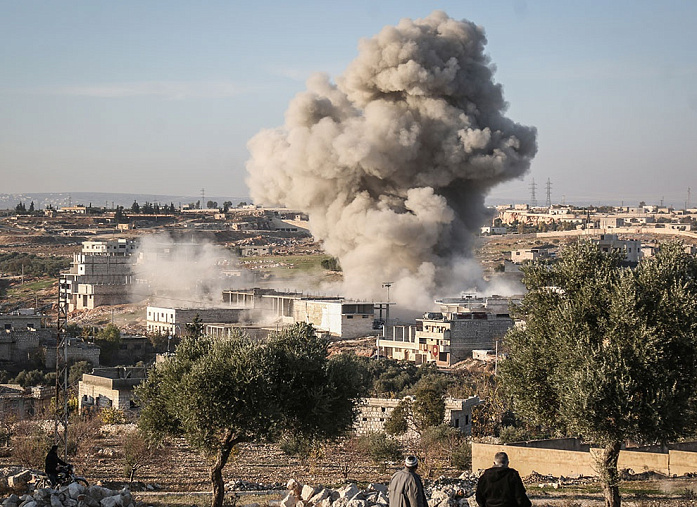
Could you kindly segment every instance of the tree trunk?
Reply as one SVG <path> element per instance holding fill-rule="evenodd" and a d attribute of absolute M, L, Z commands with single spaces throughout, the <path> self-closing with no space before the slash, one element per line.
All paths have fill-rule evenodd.
<path fill-rule="evenodd" d="M 222 507 L 224 500 L 224 485 L 222 477 L 222 470 L 226 464 L 232 450 L 238 439 L 233 438 L 233 432 L 227 429 L 221 441 L 221 445 L 215 461 L 210 469 L 210 478 L 212 485 L 212 507 Z"/>
<path fill-rule="evenodd" d="M 617 466 L 618 459 L 621 447 L 621 442 L 613 442 L 605 446 L 602 451 L 600 457 L 600 476 L 603 487 L 605 502 L 605 507 L 620 507 L 621 501 L 619 490 L 619 476 Z"/>

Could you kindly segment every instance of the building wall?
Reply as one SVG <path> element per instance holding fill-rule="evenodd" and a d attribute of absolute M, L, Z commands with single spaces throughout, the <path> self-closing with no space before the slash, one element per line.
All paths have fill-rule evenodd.
<path fill-rule="evenodd" d="M 372 313 L 372 304 L 358 303 L 351 303 L 339 300 L 335 301 L 309 300 L 297 299 L 293 301 L 293 317 L 296 322 L 307 322 L 311 324 L 319 331 L 328 333 L 333 337 L 349 339 L 371 335 L 375 333 L 373 327 L 374 313 Z M 365 313 L 360 313 L 351 311 L 347 309 L 356 305 L 366 306 Z"/>
<path fill-rule="evenodd" d="M 98 346 L 81 343 L 74 345 L 71 344 L 68 348 L 68 362 L 86 361 L 95 366 L 99 365 L 100 350 Z M 55 346 L 44 346 L 45 367 L 51 369 L 56 367 L 56 356 L 57 352 Z"/>
<path fill-rule="evenodd" d="M 170 308 L 149 306 L 146 313 L 147 329 L 148 332 L 158 332 L 175 335 L 180 334 L 185 331 L 184 327 L 187 323 L 191 323 L 197 315 L 205 323 L 236 323 L 240 321 L 242 317 L 248 315 L 249 311 L 245 309 L 237 308 L 200 308 L 196 309 L 188 308 Z"/>
<path fill-rule="evenodd" d="M 472 443 L 472 470 L 475 471 L 491 467 L 495 453 L 500 451 L 507 452 L 512 467 L 519 471 L 522 476 L 530 475 L 533 471 L 544 475 L 548 474 L 557 477 L 574 475 L 597 476 L 594 454 L 599 451 L 592 448 L 590 452 L 524 447 L 512 445 L 497 445 L 477 443 Z M 618 462 L 618 469 L 631 469 L 637 473 L 652 471 L 667 475 L 683 475 L 687 473 L 697 473 L 697 452 L 671 450 L 666 453 L 657 453 L 626 450 L 621 450 Z"/>

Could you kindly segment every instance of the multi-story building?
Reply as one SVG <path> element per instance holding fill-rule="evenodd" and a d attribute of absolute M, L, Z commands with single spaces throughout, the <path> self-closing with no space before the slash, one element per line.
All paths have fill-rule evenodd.
<path fill-rule="evenodd" d="M 383 432 L 385 424 L 394 410 L 403 400 L 392 398 L 364 398 L 358 402 L 358 415 L 354 427 L 357 434 L 363 434 L 379 432 Z M 465 399 L 445 398 L 445 407 L 444 423 L 453 427 L 466 434 L 470 434 L 472 426 L 472 409 L 482 402 L 476 395 Z M 413 432 L 414 428 L 409 429 Z"/>
<path fill-rule="evenodd" d="M 136 247 L 134 241 L 125 239 L 117 239 L 106 241 L 84 241 L 82 252 L 74 255 L 71 268 L 69 272 L 61 274 L 60 289 L 68 304 L 68 311 L 79 309 L 92 309 L 100 306 L 127 303 L 134 278 L 132 267 L 133 261 L 132 255 Z"/>
<path fill-rule="evenodd" d="M 274 319 L 282 325 L 288 325 L 299 322 L 305 322 L 311 324 L 319 331 L 335 338 L 350 339 L 367 336 L 374 335 L 375 303 L 349 300 L 339 297 L 309 297 L 299 293 L 278 292 L 271 289 L 259 289 L 255 288 L 235 291 L 224 291 L 223 296 L 223 301 L 228 304 L 245 308 L 253 308 L 261 310 L 267 316 Z"/>
<path fill-rule="evenodd" d="M 628 240 L 620 240 L 616 234 L 601 234 L 598 240 L 590 240 L 599 246 L 600 250 L 604 252 L 621 251 L 624 255 L 624 259 L 630 263 L 638 263 L 641 258 L 642 246 L 640 241 L 632 239 Z"/>
<path fill-rule="evenodd" d="M 495 348 L 496 343 L 515 323 L 508 313 L 511 299 L 494 296 L 487 298 L 480 298 L 464 295 L 459 298 L 448 298 L 436 301 L 441 307 L 439 312 L 426 312 L 422 319 L 417 319 L 415 325 L 384 326 L 382 335 L 377 342 L 379 353 L 389 358 L 410 361 L 419 364 L 430 362 L 446 367 L 471 357 L 473 350 Z"/>
<path fill-rule="evenodd" d="M 55 387 L 38 386 L 32 387 L 23 387 L 17 384 L 0 384 L 0 420 L 21 420 L 45 412 L 49 410 L 52 398 L 55 396 Z"/>

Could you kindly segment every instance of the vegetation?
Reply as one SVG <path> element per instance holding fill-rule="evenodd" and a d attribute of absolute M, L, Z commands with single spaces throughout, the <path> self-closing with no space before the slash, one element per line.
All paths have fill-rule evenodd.
<path fill-rule="evenodd" d="M 558 262 L 550 266 L 535 263 L 524 267 L 524 280 L 529 290 L 518 311 L 526 321 L 526 326 L 513 328 L 507 335 L 509 358 L 501 364 L 502 379 L 514 402 L 515 412 L 531 423 L 567 435 L 578 435 L 602 447 L 598 465 L 608 507 L 620 506 L 617 464 L 620 448 L 624 442 L 666 443 L 693 432 L 697 427 L 697 314 L 697 260 L 676 243 L 664 244 L 657 255 L 644 261 L 635 269 L 622 268 L 619 253 L 603 254 L 596 245 L 584 242 L 564 249 Z"/>
<path fill-rule="evenodd" d="M 276 441 L 285 434 L 291 433 L 317 439 L 337 437 L 351 428 L 355 412 L 355 402 L 362 394 L 362 386 L 345 361 L 328 360 L 328 342 L 316 336 L 312 326 L 297 324 L 290 328 L 275 334 L 265 342 L 253 341 L 243 336 L 212 340 L 206 337 L 188 336 L 183 339 L 174 356 L 153 370 L 147 380 L 138 390 L 138 397 L 143 407 L 139 425 L 150 441 L 159 441 L 168 436 L 182 436 L 194 447 L 212 459 L 210 477 L 213 487 L 212 506 L 222 506 L 224 493 L 222 470 L 236 445 L 241 442 Z"/>
<path fill-rule="evenodd" d="M 377 432 L 364 435 L 358 437 L 358 448 L 363 455 L 369 456 L 374 463 L 385 469 L 387 462 L 399 461 L 402 455 L 401 447 L 399 441 L 387 435 L 383 432 Z"/>
<path fill-rule="evenodd" d="M 57 277 L 61 271 L 67 270 L 70 266 L 71 261 L 68 257 L 46 256 L 39 256 L 33 254 L 14 252 L 8 253 L 0 253 L 0 272 L 9 275 L 20 276 L 23 271 L 26 276 L 41 277 L 48 276 L 53 277 Z"/>

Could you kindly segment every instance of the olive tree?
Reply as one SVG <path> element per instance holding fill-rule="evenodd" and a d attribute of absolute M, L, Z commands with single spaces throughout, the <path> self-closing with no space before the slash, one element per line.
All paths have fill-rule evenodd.
<path fill-rule="evenodd" d="M 213 491 L 212 506 L 222 506 L 224 493 L 222 471 L 236 445 L 243 442 L 274 441 L 288 433 L 319 439 L 339 436 L 352 427 L 358 398 L 362 395 L 362 377 L 349 368 L 352 362 L 328 359 L 328 341 L 317 337 L 312 327 L 305 324 L 298 324 L 261 342 L 240 335 L 225 339 L 188 336 L 183 339 L 174 356 L 154 368 L 138 392 L 138 397 L 143 407 L 139 424 L 144 433 L 157 442 L 167 436 L 181 436 L 211 460 L 210 475 Z"/>
<path fill-rule="evenodd" d="M 664 244 L 657 255 L 642 261 L 635 269 L 623 267 L 620 253 L 603 253 L 592 243 L 582 242 L 564 249 L 558 261 L 550 266 L 536 263 L 524 268 L 524 281 L 529 290 L 518 310 L 526 325 L 511 329 L 505 339 L 510 357 L 501 364 L 502 380 L 512 398 L 516 414 L 537 425 L 555 430 L 560 434 L 580 436 L 599 447 L 597 454 L 598 470 L 603 481 L 606 507 L 620 506 L 617 465 L 620 449 L 624 442 L 665 443 L 693 432 L 697 426 L 697 299 L 697 260 L 677 243 Z"/>

